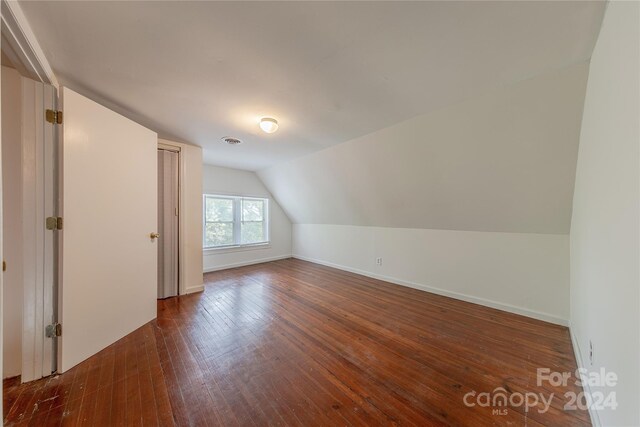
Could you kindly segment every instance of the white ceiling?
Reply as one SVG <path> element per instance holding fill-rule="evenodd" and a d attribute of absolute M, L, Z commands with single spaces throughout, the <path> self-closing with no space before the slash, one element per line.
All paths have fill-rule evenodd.
<path fill-rule="evenodd" d="M 205 162 L 230 167 L 257 170 L 346 141 L 504 85 L 590 58 L 605 6 L 598 2 L 148 2 L 44 2 L 24 1 L 20 3 L 61 84 L 66 85 L 157 131 L 161 136 L 203 146 Z M 260 116 L 274 116 L 281 122 L 280 130 L 271 136 L 260 132 L 257 123 Z M 225 146 L 219 138 L 229 135 L 245 140 L 240 146 Z"/>

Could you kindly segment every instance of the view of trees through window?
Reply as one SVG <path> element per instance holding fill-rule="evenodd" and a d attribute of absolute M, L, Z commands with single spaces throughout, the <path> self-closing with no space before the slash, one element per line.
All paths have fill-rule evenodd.
<path fill-rule="evenodd" d="M 248 244 L 265 241 L 264 230 L 264 200 L 246 199 L 242 199 L 242 212 L 241 235 L 241 244 Z"/>
<path fill-rule="evenodd" d="M 204 195 L 204 243 L 205 248 L 263 243 L 268 241 L 267 230 L 267 199 Z"/>
<path fill-rule="evenodd" d="M 205 247 L 214 247 L 234 244 L 234 238 L 233 234 L 234 228 L 234 200 L 221 198 L 205 197 Z"/>

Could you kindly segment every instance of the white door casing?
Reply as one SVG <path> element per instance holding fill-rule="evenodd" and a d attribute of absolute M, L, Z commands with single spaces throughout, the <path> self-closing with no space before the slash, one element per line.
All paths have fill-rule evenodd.
<path fill-rule="evenodd" d="M 55 108 L 57 80 L 24 15 L 17 2 L 2 0 L 2 51 L 23 78 L 21 84 L 22 96 L 21 127 L 26 139 L 21 140 L 22 173 L 18 184 L 22 193 L 31 199 L 20 202 L 21 208 L 26 213 L 21 230 L 26 230 L 29 240 L 25 239 L 20 251 L 26 257 L 10 268 L 28 272 L 28 281 L 20 280 L 25 283 L 21 290 L 23 301 L 21 324 L 12 326 L 20 329 L 22 345 L 20 353 L 22 383 L 51 374 L 54 368 L 55 340 L 44 337 L 44 328 L 55 319 L 55 262 L 54 254 L 55 237 L 53 232 L 44 232 L 43 216 L 55 215 L 56 147 L 55 126 L 45 126 L 44 109 Z M 3 246 L 0 232 L 0 253 Z M 0 350 L 2 350 L 2 339 L 0 339 Z M 0 315 L 0 333 L 2 320 Z"/>
<path fill-rule="evenodd" d="M 54 125 L 45 121 L 45 110 L 55 109 L 56 97 L 56 90 L 53 86 L 21 76 L 22 108 L 21 114 L 22 128 L 21 142 L 22 178 L 18 185 L 22 185 L 22 266 L 13 266 L 23 270 L 22 357 L 21 381 L 26 382 L 50 375 L 54 370 L 54 339 L 45 337 L 45 328 L 55 320 L 54 306 L 55 280 L 54 250 L 55 238 L 54 231 L 45 229 L 45 217 L 55 216 L 56 205 L 55 192 L 56 170 L 55 166 L 56 136 L 56 129 Z"/>
<path fill-rule="evenodd" d="M 149 234 L 157 231 L 157 134 L 67 88 L 61 88 L 61 100 L 63 115 L 61 153 L 61 216 L 65 219 L 60 241 L 59 321 L 62 325 L 62 334 L 59 339 L 58 372 L 64 372 L 156 317 L 157 271 L 157 243 Z"/>

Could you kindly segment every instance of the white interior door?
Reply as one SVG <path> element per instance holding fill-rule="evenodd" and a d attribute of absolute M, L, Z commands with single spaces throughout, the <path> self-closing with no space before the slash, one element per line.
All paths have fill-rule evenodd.
<path fill-rule="evenodd" d="M 64 221 L 60 241 L 61 266 L 59 292 L 59 321 L 62 325 L 62 334 L 59 340 L 58 371 L 65 371 L 143 325 L 156 317 L 157 269 L 157 242 L 149 236 L 157 229 L 157 134 L 140 125 L 66 88 L 61 89 L 61 99 L 63 114 L 61 153 L 61 215 Z"/>
<path fill-rule="evenodd" d="M 160 231 L 160 236 L 158 240 L 158 299 L 166 298 L 178 295 L 178 276 L 179 224 L 178 220 L 179 190 L 179 152 L 162 149 L 158 149 L 158 227 Z"/>

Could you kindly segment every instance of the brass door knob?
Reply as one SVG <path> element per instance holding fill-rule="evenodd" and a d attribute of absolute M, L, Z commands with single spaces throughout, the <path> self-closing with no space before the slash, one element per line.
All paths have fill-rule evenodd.
<path fill-rule="evenodd" d="M 157 239 L 160 237 L 160 234 L 156 232 L 152 232 L 151 234 L 150 232 L 150 237 L 152 240 Z"/>

